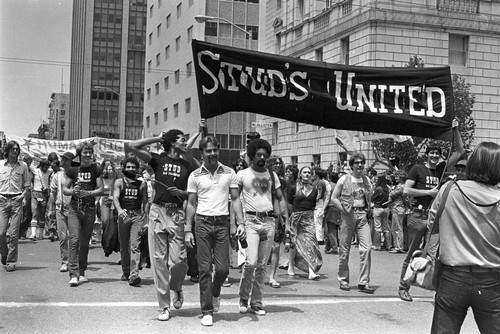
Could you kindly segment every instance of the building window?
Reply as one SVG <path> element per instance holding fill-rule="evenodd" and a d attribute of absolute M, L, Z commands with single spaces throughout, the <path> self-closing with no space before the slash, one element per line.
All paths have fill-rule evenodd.
<path fill-rule="evenodd" d="M 156 66 L 160 66 L 160 55 L 162 54 L 158 53 L 156 56 Z"/>
<path fill-rule="evenodd" d="M 282 5 L 282 1 L 281 0 L 277 0 L 277 9 L 281 9 Z"/>
<path fill-rule="evenodd" d="M 297 0 L 297 19 L 298 21 L 302 21 L 304 17 L 304 0 Z"/>
<path fill-rule="evenodd" d="M 349 65 L 350 62 L 349 59 L 350 46 L 349 37 L 346 37 L 340 40 L 341 54 L 341 62 L 346 65 Z"/>
<path fill-rule="evenodd" d="M 147 100 L 150 100 L 151 96 L 151 90 L 149 87 L 147 90 Z"/>
<path fill-rule="evenodd" d="M 155 86 L 155 95 L 159 95 L 159 83 L 156 83 Z"/>
<path fill-rule="evenodd" d="M 313 154 L 312 157 L 314 166 L 320 166 L 321 162 L 321 155 L 319 154 Z"/>
<path fill-rule="evenodd" d="M 158 112 L 155 112 L 154 115 L 154 125 L 158 125 Z"/>
<path fill-rule="evenodd" d="M 182 13 L 182 3 L 179 3 L 177 6 L 177 19 L 179 19 L 181 17 Z"/>
<path fill-rule="evenodd" d="M 146 128 L 150 128 L 150 116 L 147 116 L 146 119 Z"/>
<path fill-rule="evenodd" d="M 187 78 L 191 77 L 192 73 L 192 62 L 190 62 L 186 64 L 186 77 L 189 77 Z"/>
<path fill-rule="evenodd" d="M 176 44 L 176 52 L 180 51 L 181 45 L 181 36 L 178 36 L 176 39 L 175 44 L 176 42 L 175 46 Z"/>
<path fill-rule="evenodd" d="M 206 22 L 205 25 L 205 35 L 207 36 L 211 36 L 216 37 L 218 34 L 217 23 L 215 22 Z"/>
<path fill-rule="evenodd" d="M 168 16 L 167 14 L 166 21 L 166 29 L 170 28 L 171 20 L 171 14 L 169 14 Z"/>
<path fill-rule="evenodd" d="M 224 23 L 220 23 L 219 26 L 219 37 L 227 38 L 231 38 L 231 25 L 229 24 Z"/>
<path fill-rule="evenodd" d="M 152 60 L 148 61 L 148 66 L 147 67 L 148 73 L 151 72 L 152 61 L 150 61 Z"/>
<path fill-rule="evenodd" d="M 271 145 L 277 145 L 278 143 L 278 136 L 279 126 L 278 122 L 273 122 L 272 125 L 272 132 Z"/>
<path fill-rule="evenodd" d="M 315 60 L 318 61 L 323 62 L 323 48 L 320 48 L 315 50 Z"/>
<path fill-rule="evenodd" d="M 150 18 L 154 17 L 153 16 L 153 13 L 154 5 L 151 5 L 150 8 Z"/>
<path fill-rule="evenodd" d="M 163 120 L 165 123 L 168 119 L 168 108 L 164 108 L 163 111 Z"/>
<path fill-rule="evenodd" d="M 291 156 L 291 164 L 297 166 L 298 164 L 298 156 Z"/>
<path fill-rule="evenodd" d="M 191 43 L 192 39 L 192 34 L 193 26 L 190 26 L 187 30 L 187 42 L 190 43 Z"/>
<path fill-rule="evenodd" d="M 161 22 L 157 27 L 157 37 L 160 37 L 161 33 Z"/>
<path fill-rule="evenodd" d="M 174 103 L 174 117 L 177 118 L 178 116 L 179 110 L 179 106 L 177 102 L 175 105 Z"/>
<path fill-rule="evenodd" d="M 241 149 L 242 147 L 242 136 L 240 135 L 230 135 L 229 138 L 229 148 L 232 149 Z"/>
<path fill-rule="evenodd" d="M 300 128 L 300 124 L 299 122 L 295 122 L 294 125 L 294 133 L 299 133 Z"/>
<path fill-rule="evenodd" d="M 257 26 L 253 26 L 249 25 L 247 26 L 247 30 L 251 35 L 251 40 L 257 41 L 258 39 L 259 27 Z"/>
<path fill-rule="evenodd" d="M 453 34 L 449 34 L 449 65 L 456 65 L 467 66 L 467 57 L 468 51 L 469 37 L 467 36 Z"/>
<path fill-rule="evenodd" d="M 180 78 L 180 71 L 178 70 L 177 69 L 174 73 L 174 78 L 175 84 L 179 84 Z"/>
<path fill-rule="evenodd" d="M 279 33 L 277 34 L 276 35 L 275 52 L 277 54 L 281 53 L 280 52 L 281 44 L 281 34 Z"/>
<path fill-rule="evenodd" d="M 227 149 L 228 147 L 228 135 L 224 134 L 216 134 L 215 136 L 218 141 L 219 141 L 220 147 L 222 149 Z"/>
<path fill-rule="evenodd" d="M 165 47 L 165 59 L 168 59 L 170 55 L 170 45 L 169 45 Z"/>
<path fill-rule="evenodd" d="M 165 90 L 169 90 L 169 76 L 168 76 L 164 78 L 164 88 Z"/>
<path fill-rule="evenodd" d="M 185 98 L 185 109 L 186 113 L 190 113 L 191 111 L 191 98 L 187 98 L 186 100 Z"/>
<path fill-rule="evenodd" d="M 190 7 L 194 4 L 194 0 L 189 0 L 189 7 Z"/>
<path fill-rule="evenodd" d="M 148 37 L 148 42 L 150 46 L 152 43 L 152 35 L 154 34 L 150 33 Z"/>

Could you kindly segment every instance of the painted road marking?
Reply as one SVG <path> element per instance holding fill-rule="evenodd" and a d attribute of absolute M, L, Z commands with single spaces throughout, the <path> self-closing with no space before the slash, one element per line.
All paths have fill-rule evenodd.
<path fill-rule="evenodd" d="M 158 307 L 158 302 L 77 302 L 73 303 L 63 302 L 50 302 L 46 303 L 42 302 L 0 302 L 0 307 L 9 308 L 36 307 Z M 274 298 L 265 301 L 265 305 L 275 305 L 279 306 L 286 305 L 327 305 L 347 303 L 373 303 L 400 302 L 402 301 L 398 298 L 389 297 L 391 298 L 341 298 L 305 300 L 306 299 L 278 299 Z M 238 299 L 221 301 L 221 305 L 233 306 L 238 304 Z M 413 298 L 414 302 L 425 302 L 434 301 L 434 297 Z M 199 302 L 184 302 L 184 307 L 199 307 Z"/>

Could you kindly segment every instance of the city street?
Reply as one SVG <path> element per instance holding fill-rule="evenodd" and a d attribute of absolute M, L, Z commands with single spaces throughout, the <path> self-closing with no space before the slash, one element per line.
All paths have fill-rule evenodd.
<path fill-rule="evenodd" d="M 214 315 L 214 325 L 211 329 L 200 325 L 199 286 L 187 278 L 184 287 L 185 302 L 181 310 L 172 309 L 171 318 L 167 323 L 156 320 L 159 311 L 151 272 L 148 268 L 141 271 L 142 283 L 141 287 L 131 287 L 125 282 L 120 281 L 121 268 L 117 263 L 120 257 L 116 252 L 105 258 L 101 247 L 94 245 L 90 250 L 88 274 L 89 282 L 70 289 L 68 273 L 59 273 L 58 242 L 22 240 L 19 247 L 19 261 L 16 272 L 8 273 L 2 268 L 0 272 L 0 333 L 163 333 L 167 332 L 184 333 L 356 333 L 429 333 L 433 309 L 433 293 L 419 289 L 411 289 L 414 299 L 413 303 L 403 302 L 397 296 L 398 280 L 403 254 L 390 254 L 386 252 L 373 252 L 371 284 L 377 290 L 373 296 L 357 292 L 357 271 L 359 264 L 357 249 L 353 247 L 351 253 L 351 292 L 340 291 L 336 276 L 338 255 L 325 254 L 320 281 L 309 281 L 306 273 L 290 278 L 285 270 L 279 269 L 277 278 L 283 286 L 278 289 L 266 285 L 264 293 L 264 306 L 268 314 L 262 317 L 251 314 L 238 314 L 238 295 L 239 269 L 231 269 L 230 274 L 231 287 L 222 288 L 221 311 Z M 470 311 L 462 328 L 462 333 L 479 333 Z"/>

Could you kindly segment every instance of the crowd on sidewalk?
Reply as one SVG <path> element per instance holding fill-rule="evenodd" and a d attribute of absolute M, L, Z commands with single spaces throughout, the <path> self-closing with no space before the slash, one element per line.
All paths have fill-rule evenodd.
<path fill-rule="evenodd" d="M 272 154 L 272 146 L 259 137 L 248 142 L 245 156 L 228 166 L 219 161 L 219 142 L 215 137 L 206 135 L 206 127 L 202 120 L 199 133 L 188 140 L 182 131 L 175 129 L 164 132 L 159 136 L 126 143 L 126 157 L 118 167 L 110 161 L 98 162 L 91 142 L 82 142 L 75 152 L 53 153 L 34 163 L 29 156 L 21 156 L 19 143 L 12 141 L 7 144 L 0 162 L 0 241 L 1 261 L 7 272 L 15 272 L 18 255 L 18 239 L 27 238 L 35 242 L 45 238 L 59 242 L 62 272 L 69 272 L 69 286 L 76 287 L 93 279 L 87 275 L 89 244 L 101 243 L 106 256 L 119 251 L 123 280 L 133 287 L 141 284 L 140 270 L 151 267 L 160 310 L 158 321 L 170 319 L 172 305 L 179 310 L 185 301 L 182 286 L 186 276 L 199 283 L 202 326 L 213 326 L 213 315 L 219 311 L 222 287 L 228 285 L 229 266 L 241 268 L 239 312 L 266 315 L 263 299 L 264 284 L 280 289 L 276 274 L 277 267 L 285 268 L 290 276 L 296 275 L 296 269 L 306 273 L 311 281 L 320 280 L 324 254 L 338 254 L 338 281 L 340 290 L 349 291 L 354 281 L 359 292 L 370 294 L 376 293 L 370 282 L 373 252 L 407 253 L 402 266 L 398 294 L 403 301 L 411 302 L 410 288 L 404 277 L 413 254 L 425 244 L 437 205 L 433 199 L 442 197 L 441 185 L 451 178 L 490 185 L 487 191 L 500 197 L 496 178 L 500 170 L 500 145 L 482 142 L 470 158 L 475 170 L 464 159 L 464 148 L 454 122 L 455 151 L 443 160 L 440 146 L 427 145 L 423 163 L 400 169 L 398 158 L 392 155 L 387 170 L 380 172 L 366 166 L 366 158 L 361 152 L 350 152 L 346 164 L 326 170 L 312 164 L 304 166 L 285 165 L 280 157 Z M 497 254 L 495 259 L 480 257 L 470 241 L 459 251 L 463 261 L 452 262 L 442 259 L 451 281 L 441 284 L 448 292 L 460 285 L 453 276 L 467 271 L 472 282 L 480 275 L 479 284 L 488 284 L 488 289 L 477 290 L 491 299 L 474 303 L 464 299 L 460 306 L 446 306 L 444 292 L 437 292 L 432 332 L 442 333 L 444 324 L 452 324 L 459 330 L 469 304 L 490 327 L 483 332 L 500 332 L 500 244 L 499 209 L 495 202 L 486 215 L 495 222 L 476 234 L 487 239 L 489 245 L 478 247 L 485 254 Z M 351 280 L 349 264 L 350 249 L 353 245 L 358 248 L 360 260 L 359 277 Z M 200 162 L 194 158 L 192 145 L 199 139 Z M 151 153 L 149 145 L 163 145 L 162 153 Z M 478 168 L 477 163 L 489 161 L 489 166 Z M 472 218 L 464 214 L 461 218 L 465 221 Z M 479 313 L 488 307 L 490 314 Z M 234 251 L 238 260 L 232 264 Z"/>

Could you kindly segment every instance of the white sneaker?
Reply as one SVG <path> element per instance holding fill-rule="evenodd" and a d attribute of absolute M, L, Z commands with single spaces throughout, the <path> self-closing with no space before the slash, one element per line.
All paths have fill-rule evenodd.
<path fill-rule="evenodd" d="M 201 320 L 201 324 L 204 326 L 213 326 L 213 318 L 211 314 L 209 313 L 205 314 L 204 314 Z"/>
<path fill-rule="evenodd" d="M 70 279 L 69 283 L 70 287 L 76 287 L 80 284 L 79 283 L 78 277 L 74 276 Z"/>
<path fill-rule="evenodd" d="M 67 264 L 62 264 L 59 270 L 61 272 L 66 272 L 68 271 Z"/>
<path fill-rule="evenodd" d="M 213 312 L 216 313 L 219 311 L 220 307 L 220 296 L 216 297 L 214 295 L 212 299 L 213 305 Z"/>
<path fill-rule="evenodd" d="M 169 320 L 169 314 L 170 316 L 169 308 L 164 308 L 162 312 L 158 315 L 157 319 L 161 321 L 165 321 Z"/>
<path fill-rule="evenodd" d="M 80 276 L 79 278 L 79 282 L 82 283 L 84 283 L 89 282 L 88 278 L 84 276 Z"/>

